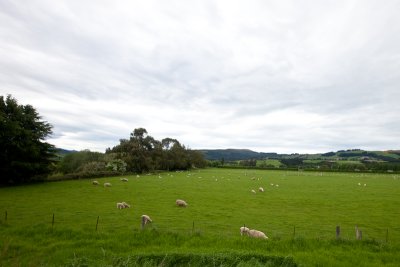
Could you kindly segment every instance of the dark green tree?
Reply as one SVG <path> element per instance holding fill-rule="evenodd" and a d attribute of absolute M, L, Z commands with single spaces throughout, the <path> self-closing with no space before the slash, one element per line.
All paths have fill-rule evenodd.
<path fill-rule="evenodd" d="M 156 140 L 152 137 L 148 135 L 146 129 L 142 128 L 136 128 L 130 135 L 130 139 L 121 139 L 120 144 L 112 148 L 106 150 L 106 154 L 115 154 L 117 158 L 121 159 L 127 163 L 127 171 L 134 172 L 145 172 L 157 170 L 181 170 L 188 169 L 192 167 L 205 167 L 207 164 L 202 153 L 197 153 L 185 148 L 185 146 L 180 144 L 178 140 L 170 138 L 166 138 L 161 141 Z"/>
<path fill-rule="evenodd" d="M 52 132 L 52 125 L 45 121 L 43 121 L 35 109 L 30 105 L 19 105 L 16 99 L 9 95 L 5 98 L 0 95 L 0 172 L 1 176 L 0 181 L 1 184 L 15 184 L 22 183 L 44 178 L 51 170 L 51 166 L 56 156 L 54 146 L 44 141 Z"/>

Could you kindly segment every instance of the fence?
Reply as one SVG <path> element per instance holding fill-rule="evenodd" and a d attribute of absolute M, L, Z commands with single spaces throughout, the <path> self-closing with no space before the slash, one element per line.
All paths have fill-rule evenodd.
<path fill-rule="evenodd" d="M 0 220 L 0 224 L 6 225 L 10 227 L 16 226 L 21 227 L 40 225 L 48 226 L 51 231 L 58 228 L 64 229 L 67 228 L 96 232 L 121 231 L 131 230 L 138 231 L 143 230 L 143 228 L 152 229 L 162 232 L 167 232 L 189 234 L 195 234 L 216 235 L 228 238 L 240 235 L 240 227 L 245 226 L 251 228 L 247 225 L 219 224 L 216 222 L 201 220 L 193 220 L 185 222 L 185 227 L 176 226 L 173 222 L 168 223 L 165 218 L 160 222 L 154 221 L 151 223 L 144 225 L 142 220 L 133 220 L 133 217 L 123 221 L 113 220 L 109 217 L 99 215 L 95 216 L 92 214 L 88 216 L 83 215 L 80 219 L 75 220 L 76 216 L 72 217 L 60 216 L 58 217 L 56 213 L 50 213 L 46 215 L 39 215 L 36 221 L 23 219 L 24 215 L 18 214 L 13 218 L 13 213 L 6 210 L 4 213 L 4 220 Z M 300 225 L 292 225 L 286 224 L 286 226 L 276 226 L 256 227 L 265 232 L 271 240 L 292 239 L 301 237 L 306 238 L 313 238 L 325 240 L 337 239 L 352 240 L 373 240 L 386 243 L 393 242 L 399 242 L 400 231 L 400 227 L 378 229 L 371 227 L 354 225 L 355 228 L 347 226 L 343 228 L 339 225 L 328 227 L 325 225 L 323 230 L 316 226 L 311 228 Z"/>

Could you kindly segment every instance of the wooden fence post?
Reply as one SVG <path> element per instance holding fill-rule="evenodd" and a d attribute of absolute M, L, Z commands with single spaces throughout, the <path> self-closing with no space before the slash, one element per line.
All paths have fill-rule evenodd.
<path fill-rule="evenodd" d="M 52 230 L 53 232 L 55 218 L 55 214 L 53 212 L 52 223 Z"/>
<path fill-rule="evenodd" d="M 96 233 L 98 229 L 99 217 L 99 215 L 97 218 L 96 227 Z"/>
<path fill-rule="evenodd" d="M 340 226 L 336 226 L 336 239 L 340 239 L 340 233 L 341 231 Z"/>
<path fill-rule="evenodd" d="M 355 227 L 356 237 L 357 240 L 362 240 L 362 231 L 358 229 L 358 228 L 357 224 Z"/>
<path fill-rule="evenodd" d="M 386 235 L 386 243 L 388 243 L 388 230 L 387 228 Z"/>

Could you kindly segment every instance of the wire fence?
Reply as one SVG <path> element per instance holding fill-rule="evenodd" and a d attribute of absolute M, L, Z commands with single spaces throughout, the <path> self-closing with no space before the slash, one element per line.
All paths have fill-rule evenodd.
<path fill-rule="evenodd" d="M 63 229 L 69 229 L 99 232 L 115 232 L 138 231 L 143 230 L 140 219 L 131 217 L 121 220 L 107 216 L 80 213 L 73 216 L 61 215 L 57 215 L 57 213 L 37 214 L 15 214 L 6 210 L 0 224 L 10 227 L 30 227 L 40 225 L 52 230 Z M 298 238 L 307 238 L 325 240 L 339 239 L 352 240 L 373 240 L 385 243 L 393 242 L 395 243 L 400 241 L 400 227 L 395 227 L 379 228 L 366 225 L 342 226 L 338 225 L 325 225 L 322 227 L 296 224 L 298 225 L 292 225 L 288 223 L 284 225 L 267 225 L 256 229 L 265 232 L 268 237 L 273 240 L 282 240 Z M 163 220 L 155 221 L 144 226 L 145 229 L 152 229 L 161 232 L 188 234 L 194 234 L 218 236 L 226 238 L 240 236 L 240 227 L 244 226 L 252 229 L 251 225 L 240 225 L 232 223 L 224 224 L 218 222 L 207 220 L 188 220 L 183 223 L 176 224 L 163 217 Z"/>

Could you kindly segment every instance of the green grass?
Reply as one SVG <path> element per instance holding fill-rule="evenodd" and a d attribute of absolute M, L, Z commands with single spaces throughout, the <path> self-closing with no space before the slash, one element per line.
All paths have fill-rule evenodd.
<path fill-rule="evenodd" d="M 113 187 L 92 186 L 91 180 L 66 181 L 5 188 L 0 188 L 0 249 L 0 266 L 143 266 L 174 265 L 178 264 L 196 266 L 216 265 L 261 266 L 292 266 L 296 264 L 308 266 L 396 266 L 400 260 L 399 250 L 400 246 L 400 175 L 386 174 L 364 174 L 215 169 L 207 169 L 197 171 L 174 173 L 164 173 L 157 175 L 130 176 L 127 183 L 121 182 L 118 177 L 97 179 L 100 183 L 111 182 Z M 244 225 L 266 232 L 269 240 L 256 240 L 240 236 L 238 228 Z M 141 214 L 149 214 L 154 223 L 143 231 L 139 228 Z M 190 205 L 186 208 L 179 208 L 174 205 L 177 198 L 185 199 Z M 363 241 L 356 241 L 354 231 L 355 224 L 363 231 Z M 130 209 L 118 210 L 115 203 L 122 201 L 132 204 Z M 341 240 L 335 240 L 335 228 L 338 224 L 342 228 Z M 253 194 L 250 189 L 256 189 L 263 186 L 266 192 Z M 99 216 L 98 231 L 94 230 Z M 55 219 L 52 227 L 53 213 Z"/>

